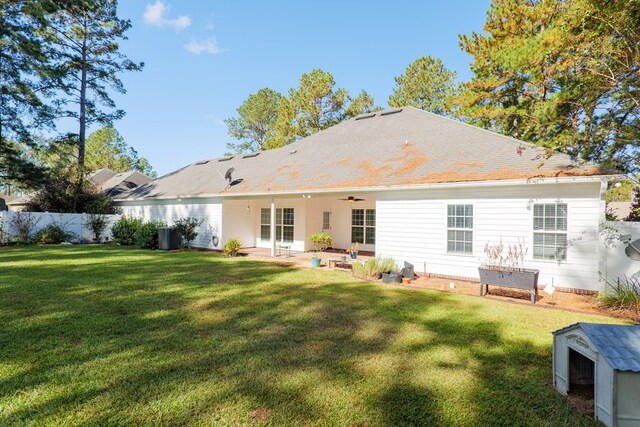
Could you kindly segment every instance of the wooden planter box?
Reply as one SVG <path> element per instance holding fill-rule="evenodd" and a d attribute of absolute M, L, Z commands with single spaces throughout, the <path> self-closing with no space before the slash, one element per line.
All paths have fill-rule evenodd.
<path fill-rule="evenodd" d="M 539 274 L 539 270 L 535 269 L 521 269 L 517 270 L 505 269 L 492 269 L 479 267 L 480 283 L 480 295 L 483 296 L 483 286 L 485 295 L 489 290 L 489 285 L 501 286 L 526 290 L 530 290 L 531 294 L 531 303 L 534 304 L 538 295 L 537 289 L 537 285 Z"/>

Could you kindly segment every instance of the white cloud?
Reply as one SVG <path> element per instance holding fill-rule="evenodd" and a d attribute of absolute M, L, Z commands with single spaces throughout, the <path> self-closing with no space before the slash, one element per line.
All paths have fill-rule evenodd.
<path fill-rule="evenodd" d="M 156 0 L 156 2 L 152 4 L 148 4 L 143 15 L 144 22 L 150 25 L 162 27 L 172 27 L 179 31 L 190 26 L 191 25 L 191 21 L 190 17 L 185 15 L 170 19 L 167 16 L 170 10 L 170 6 L 166 4 L 161 0 Z"/>
<path fill-rule="evenodd" d="M 222 49 L 218 44 L 215 38 L 212 37 L 202 41 L 193 41 L 193 40 L 184 46 L 187 51 L 193 54 L 199 55 L 203 53 L 214 54 L 219 54 L 225 51 L 225 49 Z"/>

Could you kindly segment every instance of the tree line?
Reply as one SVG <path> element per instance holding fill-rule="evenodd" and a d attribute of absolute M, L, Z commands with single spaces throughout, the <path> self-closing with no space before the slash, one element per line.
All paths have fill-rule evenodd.
<path fill-rule="evenodd" d="M 461 50 L 472 56 L 472 77 L 466 82 L 456 82 L 456 73 L 446 68 L 440 59 L 425 55 L 409 65 L 403 74 L 395 78 L 395 87 L 387 102 L 390 107 L 411 106 L 450 117 L 545 147 L 549 154 L 559 150 L 579 160 L 596 162 L 620 171 L 637 172 L 640 148 L 640 2 L 632 0 L 492 0 L 482 32 L 459 36 Z M 364 89 L 354 100 L 344 88 L 337 88 L 332 73 L 317 69 L 302 75 L 298 86 L 284 95 L 266 87 L 249 96 L 237 110 L 237 116 L 225 120 L 232 140 L 228 145 L 230 152 L 257 151 L 280 147 L 357 115 L 381 109 Z"/>
<path fill-rule="evenodd" d="M 130 21 L 117 17 L 117 0 L 0 0 L 0 182 L 5 185 L 13 183 L 25 190 L 38 188 L 52 180 L 61 180 L 63 187 L 73 187 L 80 193 L 85 186 L 85 175 L 98 166 L 108 166 L 119 172 L 133 168 L 148 174 L 155 174 L 146 159 L 139 157 L 136 151 L 128 146 L 112 126 L 114 121 L 124 116 L 125 112 L 117 107 L 109 94 L 126 92 L 119 77 L 122 73 L 140 71 L 144 64 L 132 61 L 120 52 L 120 44 L 131 25 Z M 56 131 L 61 121 L 74 123 L 75 131 L 63 133 Z M 87 129 L 94 125 L 101 126 L 99 130 L 88 136 Z M 56 136 L 44 139 L 43 134 Z"/>

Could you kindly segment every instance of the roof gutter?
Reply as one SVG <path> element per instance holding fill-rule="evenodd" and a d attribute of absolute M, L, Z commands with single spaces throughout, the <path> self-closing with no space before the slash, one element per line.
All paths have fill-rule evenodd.
<path fill-rule="evenodd" d="M 267 192 L 253 192 L 228 194 L 224 193 L 194 194 L 184 194 L 173 196 L 143 197 L 137 198 L 114 199 L 115 202 L 127 202 L 157 200 L 188 199 L 219 198 L 232 198 L 245 199 L 249 197 L 262 197 L 287 196 L 305 194 L 346 193 L 363 192 L 396 191 L 408 191 L 438 189 L 461 188 L 496 187 L 537 184 L 585 183 L 592 182 L 608 182 L 627 179 L 627 175 L 621 174 L 609 175 L 579 176 L 544 178 L 535 178 L 507 180 L 466 181 L 422 184 L 357 187 L 318 189 L 307 189 Z"/>

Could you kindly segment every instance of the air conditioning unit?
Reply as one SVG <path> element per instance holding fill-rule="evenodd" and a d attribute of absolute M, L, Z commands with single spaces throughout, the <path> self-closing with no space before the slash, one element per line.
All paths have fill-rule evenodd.
<path fill-rule="evenodd" d="M 159 250 L 175 250 L 179 248 L 180 244 L 180 237 L 177 233 L 175 229 L 171 227 L 162 227 L 158 229 L 158 239 L 159 237 L 158 246 Z"/>

